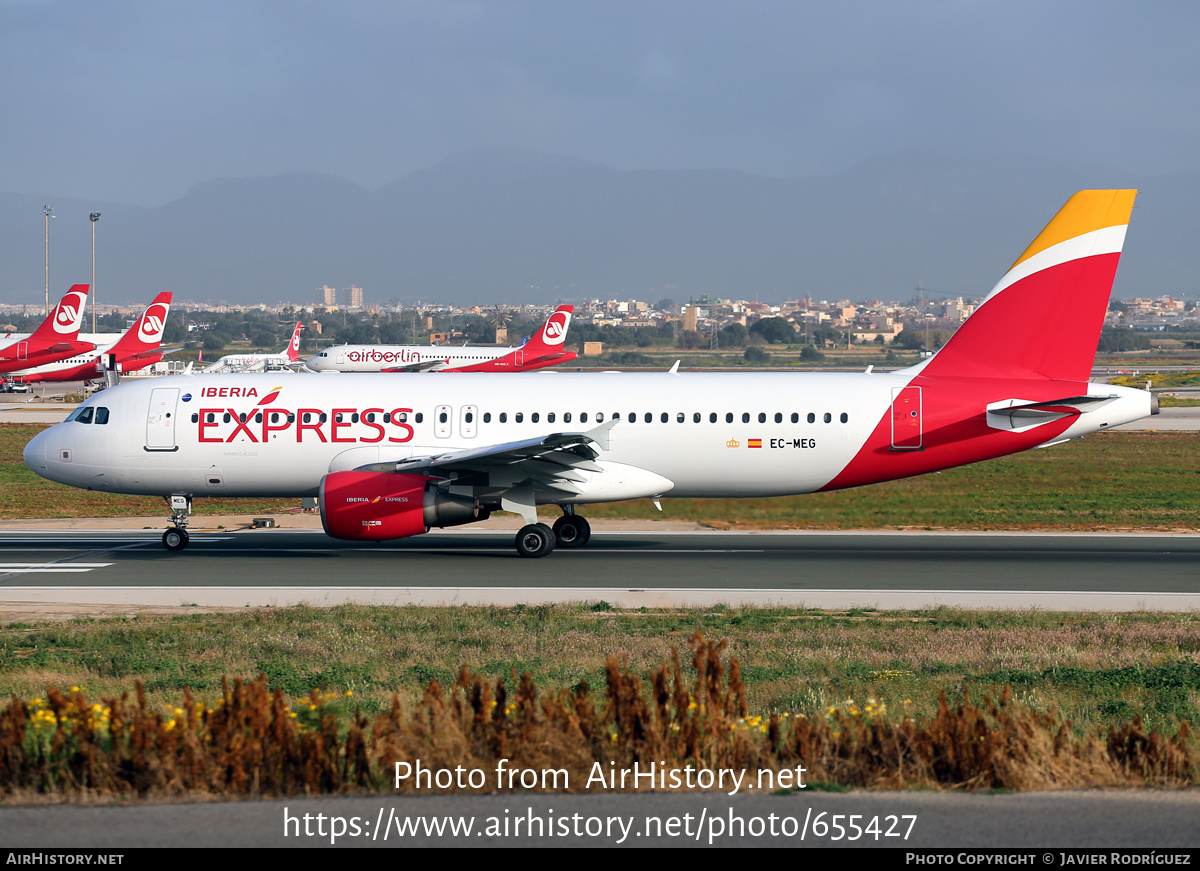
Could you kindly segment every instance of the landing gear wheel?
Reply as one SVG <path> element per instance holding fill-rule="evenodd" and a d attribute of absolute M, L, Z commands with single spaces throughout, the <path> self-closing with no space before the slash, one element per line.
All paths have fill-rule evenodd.
<path fill-rule="evenodd" d="M 186 530 L 182 528 L 169 528 L 163 533 L 162 540 L 163 546 L 170 551 L 176 551 L 184 549 L 189 545 L 189 536 Z"/>
<path fill-rule="evenodd" d="M 552 552 L 555 546 L 556 537 L 553 531 L 546 524 L 538 523 L 527 525 L 521 528 L 516 537 L 515 543 L 517 551 L 524 557 L 535 558 L 543 557 Z"/>
<path fill-rule="evenodd" d="M 584 517 L 577 515 L 564 515 L 554 522 L 553 530 L 557 546 L 571 549 L 584 547 L 590 539 L 591 532 L 589 523 Z"/>

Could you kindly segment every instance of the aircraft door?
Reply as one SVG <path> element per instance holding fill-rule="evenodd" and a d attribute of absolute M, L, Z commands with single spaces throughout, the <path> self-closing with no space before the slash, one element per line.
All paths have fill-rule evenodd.
<path fill-rule="evenodd" d="M 478 410 L 476 406 L 470 405 L 461 406 L 460 417 L 460 435 L 464 438 L 474 438 L 477 433 Z"/>
<path fill-rule="evenodd" d="M 514 366 L 518 368 L 523 366 L 524 360 L 524 353 L 523 349 L 519 349 L 514 352 Z"/>
<path fill-rule="evenodd" d="M 434 415 L 435 421 L 435 435 L 439 438 L 449 438 L 452 433 L 452 423 L 451 419 L 452 409 L 450 405 L 441 405 L 436 407 Z"/>
<path fill-rule="evenodd" d="M 892 450 L 923 450 L 922 400 L 921 387 L 892 388 Z"/>
<path fill-rule="evenodd" d="M 18 342 L 16 346 L 17 352 L 17 359 L 24 362 L 28 357 L 28 342 Z"/>
<path fill-rule="evenodd" d="M 151 451 L 176 451 L 175 432 L 176 408 L 180 392 L 179 388 L 156 388 L 151 391 L 151 396 L 147 416 L 145 448 Z"/>

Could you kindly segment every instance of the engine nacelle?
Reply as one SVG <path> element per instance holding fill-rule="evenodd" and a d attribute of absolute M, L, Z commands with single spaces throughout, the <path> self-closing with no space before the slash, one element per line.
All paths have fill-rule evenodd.
<path fill-rule="evenodd" d="M 328 474 L 321 480 L 319 496 L 321 518 L 325 533 L 337 539 L 378 541 L 407 537 L 424 533 L 431 527 L 452 526 L 486 519 L 488 511 L 477 507 L 473 499 L 449 494 L 439 490 L 424 476 L 389 473 L 342 471 Z"/>

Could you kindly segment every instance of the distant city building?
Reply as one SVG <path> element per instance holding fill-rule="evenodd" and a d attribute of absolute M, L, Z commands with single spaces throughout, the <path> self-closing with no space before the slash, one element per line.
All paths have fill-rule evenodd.
<path fill-rule="evenodd" d="M 336 289 L 328 286 L 323 286 L 318 289 L 318 301 L 325 306 L 332 306 L 336 305 Z"/>
<path fill-rule="evenodd" d="M 355 286 L 351 286 L 345 289 L 346 298 L 348 306 L 361 308 L 364 306 L 363 295 L 363 288 Z"/>

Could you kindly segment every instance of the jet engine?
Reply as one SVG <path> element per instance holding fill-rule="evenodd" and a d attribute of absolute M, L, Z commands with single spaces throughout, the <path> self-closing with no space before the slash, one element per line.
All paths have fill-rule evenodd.
<path fill-rule="evenodd" d="M 417 475 L 351 471 L 328 473 L 320 483 L 320 512 L 325 533 L 337 539 L 381 541 L 422 534 L 432 527 L 452 526 L 486 519 L 490 511 L 478 507 L 473 499 L 440 491 L 430 478 Z"/>

